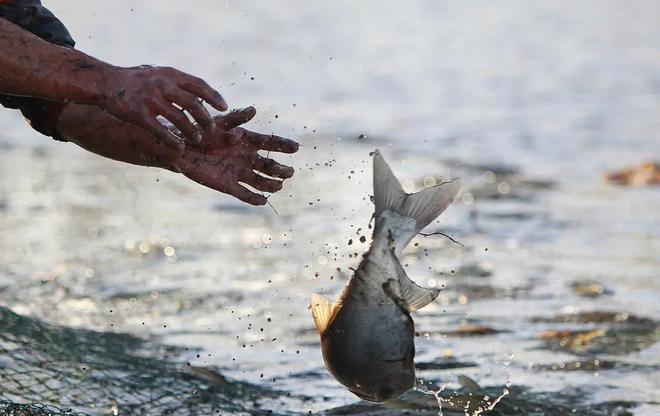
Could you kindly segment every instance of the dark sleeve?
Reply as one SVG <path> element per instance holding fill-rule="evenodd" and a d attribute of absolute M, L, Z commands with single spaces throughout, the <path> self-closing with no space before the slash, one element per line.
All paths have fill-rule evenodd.
<path fill-rule="evenodd" d="M 17 25 L 39 37 L 51 43 L 70 48 L 74 47 L 75 43 L 65 26 L 48 10 L 43 6 L 39 0 L 10 0 L 6 2 L 0 1 L 0 17 L 5 19 Z M 38 98 L 0 94 L 0 104 L 7 108 L 19 109 L 33 128 L 44 135 L 52 137 L 57 140 L 65 141 L 56 131 L 57 119 L 66 104 Z"/>

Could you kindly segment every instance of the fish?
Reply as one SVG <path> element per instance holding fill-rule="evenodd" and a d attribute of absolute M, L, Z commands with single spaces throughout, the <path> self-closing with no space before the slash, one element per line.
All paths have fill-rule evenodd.
<path fill-rule="evenodd" d="M 415 381 L 414 354 L 414 323 L 410 313 L 429 304 L 439 295 L 439 289 L 420 287 L 409 278 L 399 260 L 402 251 L 417 234 L 444 211 L 454 199 L 460 188 L 460 181 L 456 179 L 438 184 L 413 194 L 406 193 L 379 151 L 373 152 L 374 224 L 371 245 L 336 303 L 315 293 L 311 297 L 311 310 L 316 329 L 320 335 L 323 360 L 328 371 L 351 392 L 363 400 L 376 403 L 392 400 L 414 387 Z"/>

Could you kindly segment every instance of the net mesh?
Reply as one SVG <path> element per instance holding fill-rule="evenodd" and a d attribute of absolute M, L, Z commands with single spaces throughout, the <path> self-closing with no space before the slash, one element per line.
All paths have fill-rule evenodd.
<path fill-rule="evenodd" d="M 159 344 L 126 334 L 108 333 L 55 326 L 16 314 L 5 308 L 0 308 L 0 415 L 17 415 L 152 414 L 164 415 L 209 414 L 265 414 L 270 412 L 264 408 L 270 398 L 283 397 L 280 392 L 240 382 L 228 381 L 213 369 L 189 367 L 182 358 L 183 349 Z"/>

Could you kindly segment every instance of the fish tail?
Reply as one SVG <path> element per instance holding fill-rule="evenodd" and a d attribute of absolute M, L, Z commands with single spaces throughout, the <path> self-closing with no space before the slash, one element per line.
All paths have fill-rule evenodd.
<path fill-rule="evenodd" d="M 378 219 L 382 213 L 388 210 L 403 217 L 403 221 L 395 217 L 383 216 L 385 220 L 380 224 L 376 222 L 376 234 L 379 227 L 387 227 L 392 235 L 397 256 L 401 252 L 414 236 L 441 214 L 453 200 L 460 188 L 460 181 L 456 179 L 433 186 L 413 194 L 406 193 L 377 149 L 374 153 L 374 168 L 373 173 L 374 189 L 375 217 Z M 410 221 L 405 221 L 406 218 L 414 219 L 414 224 Z"/>

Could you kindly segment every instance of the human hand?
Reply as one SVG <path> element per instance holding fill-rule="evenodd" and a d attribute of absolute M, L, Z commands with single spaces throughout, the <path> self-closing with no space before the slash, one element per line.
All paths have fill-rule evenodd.
<path fill-rule="evenodd" d="M 220 111 L 225 111 L 228 107 L 222 96 L 201 79 L 169 67 L 138 66 L 140 67 L 122 68 L 113 67 L 104 78 L 102 97 L 97 105 L 113 116 L 123 121 L 142 127 L 168 145 L 181 151 L 185 146 L 183 141 L 157 120 L 157 116 L 161 116 L 178 128 L 185 139 L 193 143 L 201 142 L 203 132 L 198 129 L 200 125 L 207 133 L 215 131 L 214 120 L 201 102 L 201 99 Z M 191 115 L 197 124 L 193 124 L 183 110 Z"/>
<path fill-rule="evenodd" d="M 248 107 L 215 117 L 215 131 L 205 133 L 201 142 L 187 147 L 179 156 L 175 164 L 175 168 L 189 178 L 207 187 L 232 195 L 241 200 L 253 205 L 264 205 L 268 199 L 262 192 L 274 193 L 282 189 L 282 180 L 291 177 L 294 172 L 294 168 L 280 164 L 274 160 L 257 154 L 259 150 L 287 153 L 296 153 L 299 146 L 295 141 L 277 136 L 261 134 L 239 127 L 253 118 L 256 113 L 255 107 Z M 248 184 L 262 194 L 252 192 L 240 183 Z"/>

